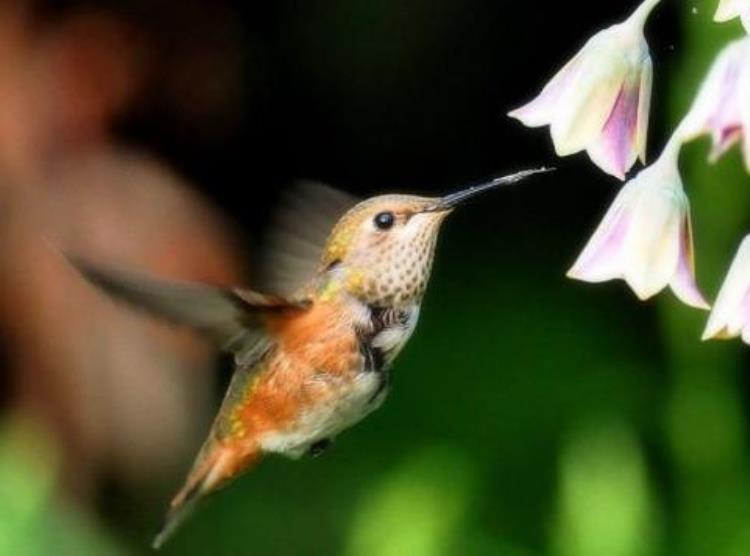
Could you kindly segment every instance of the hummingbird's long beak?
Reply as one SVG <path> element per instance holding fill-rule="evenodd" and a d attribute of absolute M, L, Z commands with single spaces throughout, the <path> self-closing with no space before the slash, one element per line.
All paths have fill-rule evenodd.
<path fill-rule="evenodd" d="M 555 170 L 552 168 L 540 167 L 542 168 L 525 170 L 506 176 L 495 178 L 487 182 L 476 185 L 474 185 L 443 197 L 434 205 L 430 206 L 425 212 L 439 212 L 451 210 L 470 199 L 491 190 L 507 185 L 514 184 L 536 174 L 545 173 Z"/>

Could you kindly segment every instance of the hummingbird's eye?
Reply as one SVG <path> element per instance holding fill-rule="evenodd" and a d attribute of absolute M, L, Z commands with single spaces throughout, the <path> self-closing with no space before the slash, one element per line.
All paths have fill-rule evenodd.
<path fill-rule="evenodd" d="M 395 221 L 395 217 L 393 213 L 388 211 L 379 213 L 375 216 L 374 221 L 376 227 L 381 230 L 387 230 L 393 227 Z"/>

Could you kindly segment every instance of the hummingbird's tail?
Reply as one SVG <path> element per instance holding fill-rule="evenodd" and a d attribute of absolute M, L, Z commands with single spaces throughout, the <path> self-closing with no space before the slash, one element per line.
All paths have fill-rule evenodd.
<path fill-rule="evenodd" d="M 155 537 L 152 543 L 152 549 L 159 550 L 163 545 L 176 531 L 186 519 L 191 514 L 201 496 L 194 496 L 187 500 L 182 505 L 170 508 L 168 512 L 163 525 L 161 529 Z"/>
<path fill-rule="evenodd" d="M 172 501 L 163 526 L 152 542 L 152 547 L 157 550 L 168 540 L 192 512 L 199 501 L 207 495 L 219 489 L 230 479 L 247 470 L 259 459 L 260 453 L 257 448 L 240 450 L 234 447 L 218 446 L 206 446 L 189 475 L 185 484 Z"/>

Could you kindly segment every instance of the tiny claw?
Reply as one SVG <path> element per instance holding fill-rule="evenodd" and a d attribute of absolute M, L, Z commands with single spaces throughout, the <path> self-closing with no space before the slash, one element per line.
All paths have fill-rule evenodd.
<path fill-rule="evenodd" d="M 333 443 L 332 439 L 325 438 L 314 443 L 310 446 L 307 453 L 311 458 L 315 458 L 319 457 L 329 449 Z"/>

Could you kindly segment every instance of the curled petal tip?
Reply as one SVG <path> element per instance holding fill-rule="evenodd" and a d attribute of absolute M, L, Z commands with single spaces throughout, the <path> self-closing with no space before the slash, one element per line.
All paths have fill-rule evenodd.
<path fill-rule="evenodd" d="M 640 301 L 647 301 L 657 295 L 663 288 L 662 284 L 643 283 L 643 280 L 634 280 L 630 277 L 626 277 L 625 280 L 627 284 L 639 300 Z"/>
<path fill-rule="evenodd" d="M 588 280 L 584 273 L 580 272 L 580 271 L 576 266 L 572 267 L 566 272 L 565 277 L 572 280 L 581 281 L 587 282 Z"/>
<path fill-rule="evenodd" d="M 676 297 L 683 303 L 696 309 L 707 311 L 711 311 L 711 306 L 705 298 L 698 286 L 692 268 L 688 268 L 681 262 L 676 275 L 670 285 Z"/>
<path fill-rule="evenodd" d="M 581 149 L 577 146 L 566 141 L 562 139 L 558 139 L 556 140 L 553 136 L 553 146 L 555 153 L 558 157 L 566 157 L 578 153 Z"/>
<path fill-rule="evenodd" d="M 541 94 L 529 102 L 508 112 L 507 115 L 512 118 L 517 120 L 527 127 L 539 127 L 550 124 L 551 120 L 551 115 L 555 107 L 557 92 L 549 90 L 549 85 Z"/>
<path fill-rule="evenodd" d="M 635 163 L 639 155 L 643 153 L 645 148 L 645 130 L 648 120 L 648 116 L 643 114 L 644 106 L 648 104 L 643 98 L 646 94 L 641 83 L 642 79 L 641 75 L 633 75 L 628 77 L 620 90 L 615 103 L 598 139 L 587 150 L 593 162 L 607 173 L 619 179 L 624 181 L 628 171 Z"/>
<path fill-rule="evenodd" d="M 622 166 L 618 165 L 612 165 L 602 162 L 597 162 L 592 156 L 592 159 L 599 168 L 607 174 L 623 182 L 627 181 L 627 175 L 626 173 L 627 169 Z"/>
<path fill-rule="evenodd" d="M 681 301 L 687 305 L 696 309 L 706 311 L 711 311 L 711 304 L 701 296 L 701 297 L 694 300 L 687 300 L 681 297 Z"/>
<path fill-rule="evenodd" d="M 524 106 L 517 108 L 507 112 L 507 116 L 513 119 L 517 120 L 525 125 L 528 125 L 526 121 L 526 111 L 524 110 Z"/>
<path fill-rule="evenodd" d="M 628 283 L 628 284 L 635 295 L 638 299 L 639 301 L 643 302 L 647 301 L 653 297 L 654 297 L 655 293 L 648 293 L 640 291 L 634 288 L 633 288 L 632 284 Z"/>
<path fill-rule="evenodd" d="M 506 116 L 519 121 L 523 124 L 523 113 L 522 108 L 518 108 L 507 112 Z"/>

